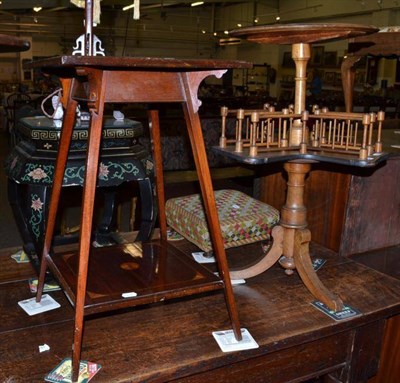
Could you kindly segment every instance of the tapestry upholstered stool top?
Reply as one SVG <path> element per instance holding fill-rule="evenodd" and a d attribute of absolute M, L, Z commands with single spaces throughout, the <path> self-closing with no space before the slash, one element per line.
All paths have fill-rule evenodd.
<path fill-rule="evenodd" d="M 279 211 L 269 205 L 255 199 L 239 191 L 233 190 L 220 190 L 215 192 L 215 196 L 219 219 L 225 248 L 234 247 L 268 239 L 272 229 L 279 221 Z M 202 202 L 199 194 L 191 195 L 169 199 L 166 204 L 167 224 L 191 242 L 195 244 L 201 249 L 206 252 L 212 250 L 211 242 Z"/>

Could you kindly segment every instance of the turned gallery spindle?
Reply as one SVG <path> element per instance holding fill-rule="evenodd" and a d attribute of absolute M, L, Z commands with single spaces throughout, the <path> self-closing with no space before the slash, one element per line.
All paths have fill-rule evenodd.
<path fill-rule="evenodd" d="M 242 152 L 243 150 L 243 142 L 242 137 L 243 121 L 245 116 L 244 109 L 239 109 L 237 112 L 237 119 L 236 136 L 235 151 L 238 152 Z"/>
<path fill-rule="evenodd" d="M 221 131 L 220 142 L 219 141 L 220 147 L 226 147 L 226 119 L 228 112 L 228 108 L 226 107 L 221 107 L 221 111 L 222 123 L 221 127 L 222 127 Z"/>
<path fill-rule="evenodd" d="M 381 139 L 382 131 L 382 125 L 385 118 L 385 112 L 381 111 L 380 110 L 377 114 L 378 127 L 377 134 L 377 139 L 375 145 L 375 152 L 377 153 L 381 153 L 382 151 L 382 143 Z"/>
<path fill-rule="evenodd" d="M 259 114 L 256 112 L 252 112 L 251 115 L 250 139 L 250 142 L 249 155 L 254 158 L 257 154 L 257 146 L 256 141 L 258 124 L 259 120 Z"/>
<path fill-rule="evenodd" d="M 307 143 L 308 139 L 307 134 L 307 125 L 309 114 L 307 111 L 304 111 L 302 115 L 302 135 L 300 147 L 300 151 L 303 155 L 304 154 L 307 152 Z"/>
<path fill-rule="evenodd" d="M 372 144 L 372 139 L 373 127 L 376 121 L 376 114 L 374 113 L 370 113 L 370 119 L 371 117 L 370 123 L 368 129 L 367 148 L 368 157 L 369 155 L 370 157 L 373 153 L 374 148 Z"/>

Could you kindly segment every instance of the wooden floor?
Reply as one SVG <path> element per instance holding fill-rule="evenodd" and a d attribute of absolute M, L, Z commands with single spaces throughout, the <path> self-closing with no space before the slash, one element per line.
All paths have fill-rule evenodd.
<path fill-rule="evenodd" d="M 248 329 L 260 346 L 258 349 L 231 353 L 222 353 L 211 335 L 212 331 L 230 329 L 223 293 L 219 292 L 91 317 L 85 321 L 82 358 L 103 365 L 102 370 L 94 377 L 93 382 L 218 382 L 255 383 L 301 381 L 314 377 L 317 365 L 320 374 L 343 366 L 346 361 L 346 350 L 350 348 L 346 334 L 356 327 L 367 327 L 379 320 L 400 313 L 400 281 L 346 258 L 339 257 L 323 248 L 313 245 L 312 252 L 317 257 L 327 259 L 327 264 L 318 272 L 325 285 L 341 296 L 345 302 L 361 311 L 363 315 L 346 321 L 336 322 L 311 306 L 313 298 L 296 275 L 287 278 L 278 266 L 234 289 L 242 326 Z M 59 309 L 31 317 L 20 309 L 17 302 L 33 296 L 29 290 L 27 279 L 35 275 L 29 264 L 17 264 L 10 257 L 12 250 L 0 250 L 0 382 L 38 382 L 64 358 L 70 356 L 73 330 L 73 309 L 61 291 L 50 293 L 61 305 Z M 38 346 L 47 343 L 51 350 L 39 354 Z M 181 242 L 175 243 L 190 254 L 191 245 Z M 246 256 L 246 252 L 232 254 L 232 258 Z"/>

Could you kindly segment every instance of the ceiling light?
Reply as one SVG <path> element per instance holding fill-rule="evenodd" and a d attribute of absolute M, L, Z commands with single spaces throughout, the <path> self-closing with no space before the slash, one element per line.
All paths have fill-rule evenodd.
<path fill-rule="evenodd" d="M 224 34 L 228 35 L 230 33 L 228 32 L 230 31 L 226 30 L 225 29 Z"/>
<path fill-rule="evenodd" d="M 134 8 L 134 4 L 131 4 L 122 8 L 124 12 L 125 11 L 128 10 L 132 8 Z"/>
<path fill-rule="evenodd" d="M 258 18 L 255 18 L 254 21 L 254 23 L 258 23 L 259 19 L 258 21 Z"/>
<path fill-rule="evenodd" d="M 276 16 L 276 21 L 279 21 L 280 20 L 280 16 L 278 16 L 280 15 Z"/>
<path fill-rule="evenodd" d="M 216 36 L 217 36 L 217 32 L 214 32 L 213 35 Z"/>
<path fill-rule="evenodd" d="M 205 34 L 207 32 L 204 30 L 202 30 L 202 33 Z"/>
<path fill-rule="evenodd" d="M 38 12 L 42 10 L 42 7 L 35 7 L 32 9 L 36 12 Z"/>
<path fill-rule="evenodd" d="M 197 1 L 199 2 L 195 2 L 191 3 L 192 8 L 193 7 L 201 5 L 205 4 L 204 3 L 204 1 Z"/>
<path fill-rule="evenodd" d="M 242 27 L 242 24 L 240 23 L 237 24 L 238 27 Z"/>

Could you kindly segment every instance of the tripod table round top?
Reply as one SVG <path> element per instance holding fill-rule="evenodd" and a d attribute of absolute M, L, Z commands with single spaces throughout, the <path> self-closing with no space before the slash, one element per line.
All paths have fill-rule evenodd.
<path fill-rule="evenodd" d="M 285 44 L 308 43 L 337 40 L 342 39 L 371 34 L 379 31 L 379 29 L 373 26 L 369 26 L 356 24 L 342 23 L 296 23 L 292 24 L 287 24 L 265 25 L 236 29 L 230 32 L 230 36 L 247 39 L 250 42 L 277 44 Z"/>

